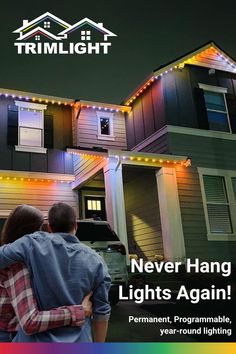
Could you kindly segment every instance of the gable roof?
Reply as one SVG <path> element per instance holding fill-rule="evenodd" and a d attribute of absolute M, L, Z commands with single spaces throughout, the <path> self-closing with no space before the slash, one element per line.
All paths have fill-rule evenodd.
<path fill-rule="evenodd" d="M 59 33 L 59 35 L 69 34 L 70 33 L 85 25 L 86 24 L 88 24 L 99 31 L 103 33 L 106 38 L 110 36 L 117 36 L 117 35 L 107 29 L 101 24 L 95 22 L 86 17 L 85 18 L 79 21 L 73 25 Z"/>
<path fill-rule="evenodd" d="M 16 40 L 21 41 L 28 38 L 33 36 L 37 34 L 42 34 L 48 38 L 52 39 L 53 40 L 60 40 L 64 38 L 61 35 L 60 37 L 56 36 L 50 32 L 49 32 L 41 27 L 39 26 L 26 33 L 22 36 L 16 39 Z"/>
<path fill-rule="evenodd" d="M 174 70 L 184 68 L 185 64 L 211 68 L 218 70 L 234 73 L 236 73 L 236 61 L 233 59 L 224 51 L 217 45 L 212 41 L 210 41 L 202 46 L 166 64 L 161 66 L 154 70 L 140 86 L 130 95 L 125 99 L 125 105 L 129 105 L 152 84 L 155 80 L 159 78 L 163 75 L 168 73 Z"/>
<path fill-rule="evenodd" d="M 20 27 L 16 30 L 12 32 L 15 33 L 19 33 L 28 29 L 34 25 L 38 23 L 42 20 L 48 18 L 52 19 L 55 22 L 66 28 L 72 26 L 63 20 L 54 15 L 49 12 L 45 12 L 45 13 L 31 21 Z"/>

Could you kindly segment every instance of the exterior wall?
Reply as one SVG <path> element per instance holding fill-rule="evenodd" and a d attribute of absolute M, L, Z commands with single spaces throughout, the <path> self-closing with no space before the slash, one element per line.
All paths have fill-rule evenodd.
<path fill-rule="evenodd" d="M 192 167 L 184 168 L 177 168 L 177 178 L 180 204 L 185 241 L 186 251 L 187 257 L 199 258 L 207 260 L 218 260 L 220 261 L 231 260 L 236 263 L 236 242 L 232 241 L 208 241 L 207 236 L 207 231 L 199 178 L 197 167 L 215 168 L 229 170 L 236 170 L 236 156 L 235 141 L 212 138 L 201 137 L 189 135 L 169 133 L 170 151 L 174 154 L 187 154 L 191 157 Z"/>
<path fill-rule="evenodd" d="M 53 115 L 54 149 L 48 149 L 46 154 L 19 152 L 15 151 L 15 148 L 7 145 L 8 114 L 8 105 L 14 105 L 14 100 L 9 98 L 2 98 L 0 101 L 0 130 L 1 134 L 0 145 L 0 170 L 10 170 L 25 171 L 40 172 L 73 174 L 72 156 L 64 152 L 66 146 L 72 146 L 72 129 L 71 108 L 63 105 L 59 106 L 48 104 L 48 108 L 44 113 Z"/>
<path fill-rule="evenodd" d="M 141 95 L 133 102 L 132 110 L 126 118 L 127 142 L 129 149 L 136 149 L 136 146 L 166 125 L 172 125 L 195 128 L 202 128 L 201 118 L 199 116 L 196 88 L 198 88 L 198 83 L 202 83 L 207 85 L 220 86 L 228 89 L 228 93 L 226 96 L 227 101 L 229 100 L 234 110 L 236 110 L 235 97 L 236 99 L 236 74 L 216 70 L 214 75 L 209 75 L 209 68 L 202 67 L 191 65 L 185 65 L 184 69 L 180 70 L 175 70 L 164 75 L 153 84 Z M 230 111 L 231 120 L 235 120 L 236 112 L 233 112 L 233 117 Z M 236 129 L 235 124 L 231 121 L 231 125 Z"/>
<path fill-rule="evenodd" d="M 88 108 L 81 108 L 78 118 L 74 120 L 76 123 L 77 130 L 76 141 L 76 145 L 81 147 L 92 148 L 95 146 L 103 148 L 126 149 L 127 147 L 126 139 L 125 122 L 124 113 L 118 112 L 114 112 L 113 121 L 114 136 L 115 136 L 114 140 L 98 139 L 98 119 L 96 109 Z"/>
<path fill-rule="evenodd" d="M 132 111 L 126 116 L 126 121 L 127 141 L 128 149 L 132 149 L 133 147 L 141 142 L 155 132 L 162 128 L 165 124 L 164 90 L 162 80 L 158 80 L 145 91 L 140 97 L 136 99 L 132 107 Z"/>
<path fill-rule="evenodd" d="M 130 180 L 126 182 L 126 176 L 128 172 L 124 171 L 124 192 L 126 212 L 127 231 L 129 247 L 129 253 L 137 254 L 139 257 L 151 259 L 156 255 L 163 255 L 163 248 L 160 217 L 155 171 L 145 171 L 139 174 L 137 169 L 135 171 L 136 175 Z"/>
<path fill-rule="evenodd" d="M 49 209 L 53 203 L 58 202 L 66 202 L 77 210 L 78 210 L 78 206 L 77 193 L 72 190 L 70 183 L 51 182 L 17 181 L 12 180 L 8 181 L 4 179 L 0 181 L 0 218 L 4 218 L 7 217 L 11 210 L 15 208 L 18 204 L 28 204 L 39 208 L 46 216 Z"/>

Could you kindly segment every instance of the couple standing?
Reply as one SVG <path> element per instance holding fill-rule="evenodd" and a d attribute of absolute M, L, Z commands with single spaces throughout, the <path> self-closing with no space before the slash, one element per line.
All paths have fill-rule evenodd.
<path fill-rule="evenodd" d="M 65 203 L 57 203 L 52 206 L 48 214 L 49 229 L 50 233 L 40 231 L 43 223 L 43 215 L 38 209 L 25 205 L 18 206 L 9 216 L 4 226 L 1 239 L 0 260 L 0 341 L 9 341 L 12 335 L 14 342 L 90 342 L 94 341 L 101 342 L 105 341 L 110 311 L 108 296 L 110 285 L 110 279 L 107 268 L 102 259 L 98 254 L 78 240 L 75 235 L 77 227 L 75 210 Z M 90 295 L 92 303 L 92 319 L 89 317 L 91 313 L 90 304 Z"/>

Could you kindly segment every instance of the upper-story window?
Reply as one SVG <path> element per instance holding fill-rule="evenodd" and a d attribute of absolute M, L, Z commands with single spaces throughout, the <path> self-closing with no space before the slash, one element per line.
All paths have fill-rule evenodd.
<path fill-rule="evenodd" d="M 226 99 L 225 94 L 227 93 L 227 89 L 222 87 L 212 86 L 203 84 L 199 84 L 199 87 L 204 90 L 205 107 L 206 105 L 207 114 L 209 129 L 212 130 L 226 132 L 231 132 L 229 116 Z"/>
<path fill-rule="evenodd" d="M 97 111 L 98 123 L 98 139 L 109 140 L 114 140 L 113 121 L 113 114 L 114 113 Z"/>
<path fill-rule="evenodd" d="M 44 111 L 48 107 L 45 105 L 32 103 L 19 101 L 15 101 L 15 103 L 18 108 L 18 145 L 15 145 L 16 151 L 25 151 L 46 153 L 46 149 L 44 147 Z"/>

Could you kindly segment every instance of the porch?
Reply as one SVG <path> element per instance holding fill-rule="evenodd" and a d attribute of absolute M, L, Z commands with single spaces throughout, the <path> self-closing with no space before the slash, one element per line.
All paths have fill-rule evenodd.
<path fill-rule="evenodd" d="M 96 217 L 102 219 L 106 219 L 117 233 L 121 241 L 125 244 L 129 254 L 141 258 L 152 260 L 157 259 L 184 260 L 185 256 L 184 240 L 179 203 L 175 169 L 177 165 L 186 168 L 189 164 L 187 157 L 140 153 L 117 150 L 100 151 L 73 149 L 66 150 L 73 154 L 75 177 L 72 188 L 79 192 L 79 212 L 80 218 Z"/>

